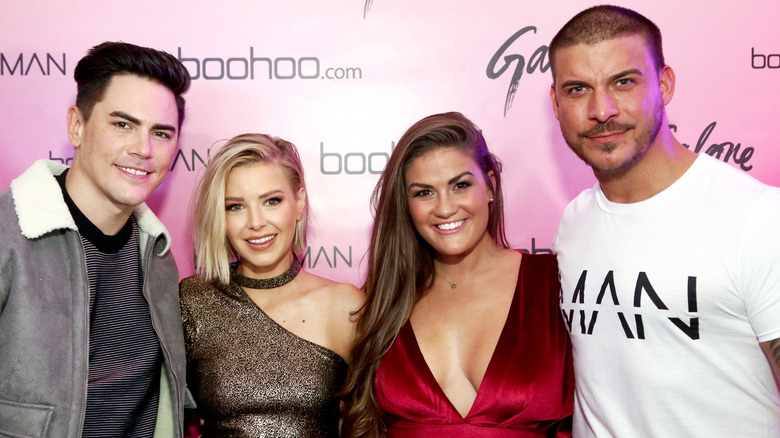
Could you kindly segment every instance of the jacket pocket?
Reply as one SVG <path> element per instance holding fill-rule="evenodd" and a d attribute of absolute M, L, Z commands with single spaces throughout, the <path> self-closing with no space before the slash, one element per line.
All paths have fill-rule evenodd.
<path fill-rule="evenodd" d="M 41 438 L 46 436 L 50 421 L 54 408 L 50 406 L 30 404 L 9 401 L 0 399 L 0 437 L 27 438 Z"/>

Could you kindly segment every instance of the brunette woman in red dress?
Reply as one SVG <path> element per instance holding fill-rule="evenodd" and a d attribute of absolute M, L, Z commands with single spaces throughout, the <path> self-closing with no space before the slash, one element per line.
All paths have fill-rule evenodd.
<path fill-rule="evenodd" d="M 500 166 L 496 157 L 489 152 L 480 130 L 459 112 L 429 116 L 408 129 L 396 146 L 372 196 L 375 218 L 369 250 L 367 278 L 364 287 L 368 299 L 361 311 L 352 366 L 347 381 L 347 405 L 343 431 L 350 436 L 424 437 L 530 437 L 569 436 L 573 397 L 571 346 L 558 307 L 559 285 L 555 256 L 523 254 L 510 248 L 505 237 Z"/>

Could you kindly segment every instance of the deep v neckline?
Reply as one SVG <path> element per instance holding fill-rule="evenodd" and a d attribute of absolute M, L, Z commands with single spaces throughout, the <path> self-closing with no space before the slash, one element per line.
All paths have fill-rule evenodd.
<path fill-rule="evenodd" d="M 520 285 L 525 263 L 521 261 L 515 286 L 512 298 L 502 329 L 480 383 L 479 388 L 476 388 L 476 395 L 472 404 L 469 408 L 465 416 L 462 416 L 437 381 L 424 356 L 419 345 L 413 328 L 410 320 L 406 323 L 401 332 L 401 336 L 405 337 L 412 349 L 411 353 L 416 361 L 419 362 L 417 368 L 426 378 L 430 380 L 430 385 L 445 402 L 459 419 L 464 420 L 473 416 L 474 410 L 481 398 L 481 394 L 485 392 L 485 386 L 491 382 L 490 378 L 491 372 L 496 365 L 497 359 L 497 354 L 502 344 L 506 342 L 511 324 L 517 324 L 516 319 L 512 318 L 513 313 L 516 313 L 516 308 L 519 304 L 519 285 Z"/>

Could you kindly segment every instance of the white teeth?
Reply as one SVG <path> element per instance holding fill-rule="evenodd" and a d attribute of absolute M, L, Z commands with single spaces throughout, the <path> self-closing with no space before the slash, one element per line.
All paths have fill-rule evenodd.
<path fill-rule="evenodd" d="M 454 222 L 437 225 L 437 229 L 438 228 L 442 230 L 451 230 L 459 227 L 462 226 L 465 221 L 466 220 L 462 220 Z"/>
<path fill-rule="evenodd" d="M 251 244 L 261 244 L 269 241 L 276 237 L 274 236 L 276 235 L 270 235 L 272 236 L 268 236 L 258 239 L 252 239 L 246 240 Z"/>
<path fill-rule="evenodd" d="M 149 174 L 149 172 L 147 172 L 140 170 L 124 167 L 120 166 L 116 166 L 120 169 L 124 171 L 135 175 L 142 176 Z"/>

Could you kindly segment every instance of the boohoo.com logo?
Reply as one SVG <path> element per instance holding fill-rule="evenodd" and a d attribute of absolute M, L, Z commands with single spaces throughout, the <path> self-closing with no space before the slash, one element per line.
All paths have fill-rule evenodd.
<path fill-rule="evenodd" d="M 357 80 L 362 79 L 362 69 L 358 67 L 323 67 L 318 57 L 278 57 L 256 56 L 255 47 L 248 47 L 248 57 L 234 57 L 226 58 L 209 56 L 201 59 L 189 54 L 184 55 L 182 48 L 178 47 L 178 59 L 188 70 L 192 79 L 220 80 L 225 79 L 235 80 L 274 79 L 318 79 L 341 80 Z"/>
<path fill-rule="evenodd" d="M 780 54 L 764 53 L 761 52 L 757 53 L 755 47 L 751 47 L 751 67 L 754 69 L 780 69 Z"/>

